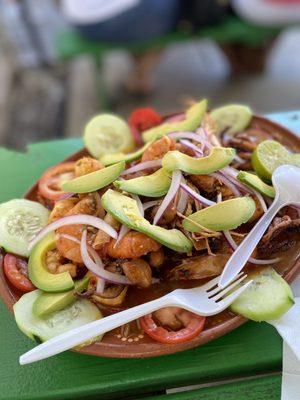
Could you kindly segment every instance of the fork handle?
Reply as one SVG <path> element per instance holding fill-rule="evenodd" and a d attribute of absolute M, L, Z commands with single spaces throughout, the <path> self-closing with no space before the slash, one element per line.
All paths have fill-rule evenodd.
<path fill-rule="evenodd" d="M 20 357 L 19 363 L 22 365 L 26 364 L 47 358 L 60 353 L 83 343 L 122 325 L 166 306 L 174 306 L 178 305 L 174 297 L 170 295 L 166 295 L 158 299 L 133 307 L 123 311 L 92 322 L 64 333 L 49 340 L 37 346 Z"/>
<path fill-rule="evenodd" d="M 281 208 L 285 205 L 280 202 L 280 199 L 277 198 L 272 204 L 270 208 L 266 212 L 234 252 L 228 261 L 221 275 L 219 283 L 219 287 L 224 287 L 233 280 L 236 275 L 241 271 L 259 242 L 264 233 L 279 210 Z"/>

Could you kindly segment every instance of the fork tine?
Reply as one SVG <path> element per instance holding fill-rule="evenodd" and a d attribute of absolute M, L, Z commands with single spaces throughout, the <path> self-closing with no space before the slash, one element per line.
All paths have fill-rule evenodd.
<path fill-rule="evenodd" d="M 231 294 L 221 301 L 217 303 L 223 310 L 233 303 L 234 300 L 242 293 L 246 290 L 253 281 L 252 279 Z"/>
<path fill-rule="evenodd" d="M 221 286 L 217 286 L 216 288 L 210 291 L 209 290 L 209 295 L 212 296 L 216 294 L 221 291 L 226 289 L 226 287 L 224 288 L 219 287 Z M 232 283 L 235 283 L 237 279 L 238 279 L 244 275 L 244 273 L 242 272 L 240 273 L 234 278 L 234 282 Z M 246 274 L 245 276 L 247 276 Z"/>
<path fill-rule="evenodd" d="M 216 284 L 217 285 L 220 279 L 221 275 L 209 281 L 205 284 L 201 286 L 201 290 L 202 289 L 206 291 L 208 291 L 208 290 L 213 288 Z"/>
<path fill-rule="evenodd" d="M 215 290 L 214 289 L 213 293 L 209 292 L 209 295 L 213 294 L 209 297 L 213 300 L 216 301 L 223 297 L 224 295 L 234 288 L 248 276 L 245 273 L 244 275 L 242 274 L 244 276 L 242 276 L 237 280 L 232 283 L 228 286 L 223 289 L 222 289 L 218 287 L 219 292 L 217 294 Z M 215 294 L 217 295 L 214 296 L 214 294 Z"/>

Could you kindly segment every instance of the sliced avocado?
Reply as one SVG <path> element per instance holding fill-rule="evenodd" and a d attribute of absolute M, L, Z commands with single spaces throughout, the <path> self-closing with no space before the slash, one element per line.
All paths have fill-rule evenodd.
<path fill-rule="evenodd" d="M 77 193 L 87 193 L 95 191 L 100 189 L 108 185 L 117 179 L 125 167 L 125 161 L 122 161 L 116 164 L 93 172 L 76 178 L 70 181 L 68 181 L 62 184 L 62 190 L 66 192 Z"/>
<path fill-rule="evenodd" d="M 142 135 L 144 142 L 148 142 L 152 140 L 155 140 L 163 136 L 172 132 L 185 131 L 193 131 L 197 129 L 200 125 L 206 111 L 207 107 L 207 100 L 203 100 L 200 102 L 192 105 L 186 112 L 186 118 L 182 121 L 171 123 L 164 123 L 157 126 L 148 130 L 144 131 Z"/>
<path fill-rule="evenodd" d="M 173 171 L 178 169 L 184 172 L 191 174 L 208 174 L 223 168 L 231 163 L 236 153 L 235 149 L 231 148 L 217 147 L 213 147 L 212 151 L 208 156 L 199 158 L 194 158 L 182 153 L 178 151 L 170 151 L 163 157 L 162 161 L 162 165 L 165 169 L 169 171 Z"/>
<path fill-rule="evenodd" d="M 279 318 L 292 307 L 294 303 L 292 290 L 285 280 L 270 266 L 259 271 L 250 272 L 243 284 L 248 280 L 253 280 L 249 287 L 233 302 L 230 308 L 233 312 L 255 321 L 263 321 L 274 320 Z"/>
<path fill-rule="evenodd" d="M 28 267 L 29 277 L 33 284 L 38 288 L 47 292 L 63 292 L 74 288 L 74 283 L 69 272 L 65 272 L 58 274 L 54 274 L 50 273 L 45 264 L 45 256 L 46 252 L 55 248 L 55 236 L 52 232 L 35 245 L 30 255 L 28 263 Z"/>
<path fill-rule="evenodd" d="M 120 222 L 132 229 L 143 233 L 169 248 L 182 253 L 191 251 L 193 246 L 191 242 L 181 231 L 174 229 L 169 230 L 158 226 L 152 225 L 140 214 L 137 204 L 135 200 L 116 191 L 108 189 L 102 197 L 102 204 L 106 211 L 115 217 Z"/>
<path fill-rule="evenodd" d="M 139 195 L 150 197 L 160 197 L 166 194 L 171 184 L 170 173 L 163 168 L 161 168 L 152 174 L 132 179 L 115 181 L 114 184 L 118 189 Z"/>
<path fill-rule="evenodd" d="M 32 310 L 34 315 L 38 317 L 43 317 L 49 314 L 63 309 L 71 304 L 77 300 L 77 297 L 73 294 L 76 292 L 81 292 L 86 289 L 89 281 L 90 276 L 86 276 L 75 283 L 75 287 L 71 290 L 66 292 L 60 293 L 53 293 L 41 292 L 35 301 L 34 301 Z"/>
<path fill-rule="evenodd" d="M 275 197 L 275 190 L 273 186 L 269 185 L 264 182 L 255 174 L 244 171 L 240 171 L 237 176 L 238 180 L 245 184 L 246 185 L 256 190 L 262 194 L 263 195 L 273 198 Z"/>
<path fill-rule="evenodd" d="M 251 218 L 255 211 L 256 206 L 254 200 L 249 197 L 241 197 L 227 200 L 205 208 L 192 214 L 186 219 L 183 222 L 184 229 L 193 232 L 200 232 L 205 228 L 214 231 L 220 231 L 234 229 L 246 222 Z"/>
<path fill-rule="evenodd" d="M 105 166 L 108 165 L 114 164 L 121 161 L 130 162 L 135 160 L 141 157 L 145 151 L 153 142 L 154 141 L 151 141 L 147 143 L 142 147 L 136 151 L 128 154 L 122 153 L 107 154 L 102 156 L 100 160 Z"/>

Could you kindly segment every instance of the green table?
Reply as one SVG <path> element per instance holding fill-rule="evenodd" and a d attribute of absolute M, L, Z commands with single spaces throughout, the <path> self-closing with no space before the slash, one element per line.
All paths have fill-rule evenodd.
<path fill-rule="evenodd" d="M 198 348 L 173 355 L 141 360 L 125 360 L 100 358 L 68 352 L 44 361 L 20 367 L 17 358 L 33 346 L 33 342 L 18 331 L 12 316 L 1 301 L 0 306 L 1 321 L 0 338 L 0 400 L 93 399 L 121 399 L 129 397 L 135 399 L 145 398 L 158 400 L 201 399 L 210 400 L 227 399 L 244 400 L 278 400 L 280 396 L 282 349 L 282 342 L 274 328 L 264 323 L 258 324 L 249 322 L 228 335 Z M 0 148 L 0 201 L 5 201 L 11 198 L 18 197 L 37 179 L 45 168 L 61 160 L 81 147 L 83 143 L 78 138 L 30 145 L 27 153 L 17 153 Z M 250 376 L 255 378 L 246 380 L 169 395 L 165 395 L 165 389 L 196 384 L 225 380 L 229 378 Z M 271 115 L 276 120 L 300 133 L 300 112 Z M 258 374 L 276 373 L 268 376 L 254 377 Z"/>

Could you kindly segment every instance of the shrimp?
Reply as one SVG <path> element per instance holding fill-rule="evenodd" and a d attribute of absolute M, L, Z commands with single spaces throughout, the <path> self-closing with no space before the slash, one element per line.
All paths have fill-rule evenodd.
<path fill-rule="evenodd" d="M 77 267 L 75 264 L 71 263 L 63 263 L 63 258 L 56 248 L 55 250 L 50 250 L 46 253 L 45 260 L 45 264 L 47 268 L 50 272 L 54 274 L 58 274 L 64 272 L 69 272 L 72 277 L 76 277 L 77 271 Z"/>
<path fill-rule="evenodd" d="M 175 150 L 176 146 L 176 145 L 175 141 L 167 136 L 163 136 L 162 138 L 156 141 L 147 148 L 144 153 L 142 157 L 141 162 L 160 159 L 165 155 L 168 151 Z"/>
<path fill-rule="evenodd" d="M 156 251 L 153 251 L 149 253 L 148 257 L 148 261 L 151 267 L 157 268 L 161 266 L 163 263 L 165 258 L 163 248 L 161 248 Z"/>
<path fill-rule="evenodd" d="M 75 167 L 75 176 L 78 177 L 82 176 L 101 169 L 104 167 L 101 162 L 97 160 L 90 157 L 83 157 L 76 162 Z"/>
<path fill-rule="evenodd" d="M 62 236 L 64 234 L 70 235 L 74 237 L 80 241 L 84 227 L 83 225 L 77 225 L 68 225 L 57 229 L 58 237 L 56 242 L 57 248 L 60 253 L 63 257 L 68 259 L 76 263 L 83 263 L 79 244 L 73 241 Z M 97 211 L 97 202 L 94 195 L 91 193 L 82 199 L 72 208 L 67 212 L 67 216 L 71 215 L 86 214 L 91 215 L 95 215 Z"/>
<path fill-rule="evenodd" d="M 133 231 L 129 231 L 116 245 L 116 240 L 112 239 L 109 243 L 107 249 L 107 253 L 109 257 L 116 258 L 138 258 L 152 251 L 156 251 L 162 246 L 153 239 L 142 233 Z"/>
<path fill-rule="evenodd" d="M 54 207 L 50 214 L 48 222 L 50 223 L 63 217 L 77 204 L 79 200 L 76 198 L 70 198 L 68 199 L 67 199 L 56 202 Z"/>
<path fill-rule="evenodd" d="M 149 265 L 145 260 L 141 259 L 135 259 L 124 262 L 122 265 L 123 271 L 127 278 L 135 285 L 139 287 L 144 288 L 151 286 L 152 280 L 152 273 L 151 269 Z"/>

